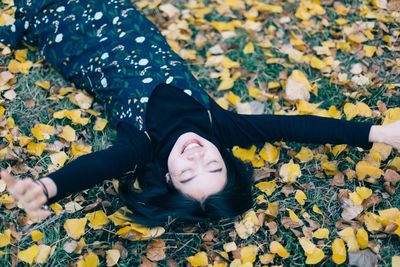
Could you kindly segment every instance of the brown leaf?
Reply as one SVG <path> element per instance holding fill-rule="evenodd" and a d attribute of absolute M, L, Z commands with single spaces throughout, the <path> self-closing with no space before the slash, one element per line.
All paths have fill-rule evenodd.
<path fill-rule="evenodd" d="M 114 249 L 117 249 L 120 253 L 121 257 L 120 255 L 121 260 L 122 260 L 126 259 L 128 255 L 128 251 L 123 245 L 121 241 L 117 241 L 114 246 Z"/>
<path fill-rule="evenodd" d="M 400 0 L 391 0 L 390 2 L 389 0 L 387 7 L 389 11 L 395 11 L 399 12 L 400 10 Z"/>
<path fill-rule="evenodd" d="M 179 267 L 178 263 L 173 259 L 168 259 L 167 262 L 167 267 Z"/>
<path fill-rule="evenodd" d="M 278 228 L 276 222 L 272 221 L 268 223 L 266 223 L 266 225 L 269 229 L 269 231 L 271 235 L 275 235 L 277 232 Z"/>
<path fill-rule="evenodd" d="M 385 190 L 388 194 L 393 195 L 395 193 L 396 189 L 394 185 L 393 185 L 389 182 L 385 182 L 384 185 Z"/>
<path fill-rule="evenodd" d="M 282 216 L 281 222 L 283 226 L 287 229 L 291 229 L 300 227 L 304 224 L 302 220 L 301 220 L 297 223 L 291 220 L 290 217 L 284 216 L 283 218 Z"/>
<path fill-rule="evenodd" d="M 387 182 L 389 182 L 394 185 L 396 185 L 400 180 L 400 174 L 399 174 L 395 171 L 391 169 L 387 169 L 385 172 L 384 176 L 384 180 Z"/>
<path fill-rule="evenodd" d="M 371 207 L 378 205 L 381 202 L 382 198 L 374 194 L 372 195 L 363 201 L 362 205 L 364 210 L 366 210 Z"/>
<path fill-rule="evenodd" d="M 165 248 L 165 243 L 163 240 L 159 239 L 153 239 L 148 245 L 146 249 L 146 257 L 153 261 L 159 261 L 165 259 L 166 255 L 165 254 L 166 246 Z"/>
<path fill-rule="evenodd" d="M 212 230 L 210 230 L 206 232 L 201 235 L 202 240 L 206 242 L 212 241 L 214 238 L 214 231 Z"/>
<path fill-rule="evenodd" d="M 353 202 L 349 199 L 347 198 L 343 198 L 339 201 L 341 201 L 342 211 L 341 217 L 346 221 L 348 222 L 354 219 L 358 216 L 360 215 L 363 210 L 363 206 L 359 205 L 360 206 L 354 206 Z"/>
<path fill-rule="evenodd" d="M 270 177 L 271 173 L 272 173 L 276 170 L 265 167 L 262 168 L 254 169 L 253 176 L 253 181 L 255 181 L 255 182 L 262 179 Z"/>
<path fill-rule="evenodd" d="M 344 174 L 342 172 L 338 172 L 333 178 L 332 180 L 331 178 L 330 185 L 340 186 L 344 186 Z"/>
<path fill-rule="evenodd" d="M 150 261 L 150 260 L 143 256 L 141 256 L 142 263 L 137 267 L 156 267 L 159 266 L 155 263 Z"/>
<path fill-rule="evenodd" d="M 353 252 L 349 252 L 349 265 L 361 267 L 373 267 L 377 265 L 378 261 L 378 256 L 370 250 L 366 249 L 364 250 Z"/>
<path fill-rule="evenodd" d="M 286 185 L 282 188 L 281 192 L 287 197 L 294 192 L 294 189 L 292 185 L 288 184 Z"/>

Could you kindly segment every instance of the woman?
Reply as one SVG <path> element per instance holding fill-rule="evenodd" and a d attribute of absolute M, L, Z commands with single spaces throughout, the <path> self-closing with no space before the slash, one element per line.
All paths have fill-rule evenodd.
<path fill-rule="evenodd" d="M 138 178 L 142 191 L 133 190 L 131 181 L 120 180 L 119 194 L 132 212 L 129 216 L 137 222 L 150 226 L 162 225 L 171 216 L 186 222 L 196 222 L 212 218 L 236 217 L 253 206 L 251 169 L 233 156 L 229 149 L 234 145 L 245 146 L 278 140 L 314 143 L 348 144 L 369 149 L 373 142 L 384 142 L 399 148 L 399 123 L 385 126 L 313 116 L 240 115 L 223 109 L 205 92 L 178 55 L 174 53 L 156 27 L 127 2 L 115 0 L 104 1 L 88 0 L 57 1 L 53 0 L 36 0 L 32 1 L 15 1 L 15 24 L 0 28 L 0 41 L 16 49 L 23 42 L 38 46 L 40 52 L 48 62 L 62 74 L 65 79 L 86 90 L 106 106 L 107 113 L 113 127 L 117 128 L 117 139 L 110 148 L 80 157 L 53 173 L 34 182 L 30 177 L 19 181 L 2 170 L 1 175 L 13 197 L 20 201 L 27 213 L 43 219 L 51 214 L 42 205 L 52 203 L 74 192 L 89 188 L 105 179 L 133 174 Z"/>

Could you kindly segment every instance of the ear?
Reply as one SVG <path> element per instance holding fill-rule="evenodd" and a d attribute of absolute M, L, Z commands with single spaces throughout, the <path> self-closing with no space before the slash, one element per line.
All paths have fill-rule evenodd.
<path fill-rule="evenodd" d="M 165 178 L 168 183 L 170 180 L 170 175 L 168 171 L 165 175 Z"/>

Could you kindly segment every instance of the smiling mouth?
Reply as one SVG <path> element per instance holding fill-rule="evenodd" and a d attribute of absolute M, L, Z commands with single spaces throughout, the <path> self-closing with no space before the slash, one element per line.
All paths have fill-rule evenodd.
<path fill-rule="evenodd" d="M 199 141 L 195 139 L 190 139 L 192 140 L 187 141 L 183 146 L 181 153 L 182 154 L 187 150 L 194 149 L 200 147 L 201 147 L 201 145 Z"/>

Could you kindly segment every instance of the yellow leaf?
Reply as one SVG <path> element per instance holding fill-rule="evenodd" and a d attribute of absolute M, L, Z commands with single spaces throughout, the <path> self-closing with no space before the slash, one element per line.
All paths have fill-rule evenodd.
<path fill-rule="evenodd" d="M 366 199 L 372 195 L 372 190 L 366 187 L 356 187 L 356 191 L 358 195 L 359 195 L 362 200 Z"/>
<path fill-rule="evenodd" d="M 290 163 L 283 164 L 279 171 L 279 174 L 282 179 L 282 182 L 288 183 L 292 183 L 296 182 L 297 178 L 301 176 L 302 175 L 299 164 L 295 164 L 291 158 L 289 162 Z"/>
<path fill-rule="evenodd" d="M 255 145 L 253 145 L 248 149 L 241 148 L 237 146 L 233 146 L 232 151 L 233 155 L 241 160 L 246 162 L 250 161 L 255 157 L 255 153 L 257 148 Z"/>
<path fill-rule="evenodd" d="M 340 18 L 335 20 L 336 24 L 339 24 L 337 25 L 342 26 L 348 24 L 348 20 L 343 18 Z"/>
<path fill-rule="evenodd" d="M 371 117 L 372 115 L 372 111 L 369 107 L 369 106 L 362 102 L 358 102 L 356 105 L 357 111 L 357 115 L 365 117 Z"/>
<path fill-rule="evenodd" d="M 237 249 L 237 246 L 235 242 L 228 242 L 230 243 L 225 243 L 223 246 L 223 248 L 225 252 L 229 252 L 233 251 Z"/>
<path fill-rule="evenodd" d="M 335 264 L 339 265 L 345 262 L 347 258 L 347 254 L 344 242 L 342 239 L 337 238 L 333 241 L 332 246 L 332 259 Z"/>
<path fill-rule="evenodd" d="M 38 245 L 35 244 L 25 250 L 22 250 L 18 252 L 18 259 L 20 259 L 22 261 L 31 265 L 33 263 L 39 252 L 39 248 Z"/>
<path fill-rule="evenodd" d="M 69 158 L 65 152 L 63 151 L 59 152 L 57 152 L 50 155 L 50 156 L 52 163 L 58 167 L 62 167 Z"/>
<path fill-rule="evenodd" d="M 189 263 L 194 267 L 201 266 L 207 266 L 208 264 L 208 258 L 206 253 L 202 251 L 197 253 L 193 256 L 186 258 Z"/>
<path fill-rule="evenodd" d="M 313 232 L 313 237 L 319 239 L 328 239 L 329 237 L 329 229 L 325 228 L 321 228 L 317 229 L 317 230 Z"/>
<path fill-rule="evenodd" d="M 267 209 L 266 214 L 271 216 L 275 218 L 276 218 L 279 212 L 279 203 L 277 202 L 270 202 L 272 203 L 268 203 L 268 205 Z"/>
<path fill-rule="evenodd" d="M 260 222 L 254 210 L 250 210 L 243 215 L 243 219 L 238 222 L 235 222 L 234 225 L 236 231 L 240 238 L 245 239 L 247 238 L 258 231 L 260 227 Z"/>
<path fill-rule="evenodd" d="M 112 266 L 117 265 L 118 262 L 120 258 L 120 253 L 118 249 L 110 249 L 112 250 L 107 250 L 106 253 L 107 254 L 106 259 L 107 266 Z"/>
<path fill-rule="evenodd" d="M 289 212 L 289 215 L 290 219 L 294 222 L 299 223 L 300 221 L 299 217 L 290 209 L 288 208 L 285 209 Z"/>
<path fill-rule="evenodd" d="M 270 252 L 278 255 L 283 258 L 286 258 L 290 256 L 290 254 L 280 243 L 276 241 L 272 241 L 270 245 Z"/>
<path fill-rule="evenodd" d="M 234 80 L 230 77 L 226 77 L 228 78 L 224 78 L 220 84 L 217 89 L 218 91 L 231 89 L 234 85 Z M 229 102 L 229 99 L 228 100 Z"/>
<path fill-rule="evenodd" d="M 37 156 L 41 156 L 46 146 L 46 143 L 41 143 L 30 142 L 27 146 L 27 152 L 32 155 Z"/>
<path fill-rule="evenodd" d="M 251 263 L 255 262 L 258 251 L 258 250 L 256 247 L 252 246 L 244 246 L 246 247 L 242 247 L 240 250 L 241 259 L 242 263 Z"/>
<path fill-rule="evenodd" d="M 361 205 L 363 200 L 360 197 L 358 193 L 354 192 L 353 192 L 349 194 L 349 197 L 352 201 L 355 206 L 357 206 Z"/>
<path fill-rule="evenodd" d="M 19 49 L 21 50 L 16 50 L 14 53 L 15 57 L 18 61 L 22 63 L 26 62 L 27 57 L 28 49 Z"/>
<path fill-rule="evenodd" d="M 360 33 L 353 33 L 348 36 L 348 40 L 352 42 L 360 44 L 361 43 L 368 41 L 368 40 L 365 36 L 364 34 Z"/>
<path fill-rule="evenodd" d="M 285 87 L 285 91 L 286 95 L 289 100 L 299 100 L 297 99 L 305 100 L 309 101 L 308 100 L 310 96 L 308 91 L 311 91 L 312 87 L 304 73 L 298 70 L 294 70 L 291 74 L 288 79 Z"/>
<path fill-rule="evenodd" d="M 25 146 L 32 141 L 33 141 L 33 138 L 32 137 L 24 136 L 18 136 L 19 146 L 23 147 Z"/>
<path fill-rule="evenodd" d="M 325 256 L 324 252 L 320 249 L 315 246 L 312 242 L 305 237 L 303 237 L 299 239 L 301 245 L 307 257 L 306 262 L 306 264 L 316 264 L 320 262 Z"/>
<path fill-rule="evenodd" d="M 84 92 L 79 92 L 75 94 L 70 94 L 69 97 L 70 101 L 76 105 L 83 109 L 89 109 L 91 106 L 93 102 L 93 97 Z"/>
<path fill-rule="evenodd" d="M 398 208 L 388 208 L 390 209 L 381 210 L 378 212 L 380 217 L 379 219 L 380 223 L 381 223 L 385 226 L 389 225 L 392 222 L 396 222 L 394 221 L 398 218 L 400 218 L 400 212 Z"/>
<path fill-rule="evenodd" d="M 262 12 L 280 13 L 284 12 L 282 6 L 278 5 L 265 4 L 265 3 L 260 2 L 256 2 L 257 4 L 257 9 Z"/>
<path fill-rule="evenodd" d="M 304 163 L 312 160 L 314 157 L 312 150 L 307 147 L 304 147 L 302 146 L 300 151 L 295 155 L 295 159 L 296 158 L 300 160 L 300 162 Z"/>
<path fill-rule="evenodd" d="M 56 213 L 54 214 L 59 215 L 63 209 L 61 205 L 58 203 L 56 202 L 52 204 L 51 203 L 50 208 Z"/>
<path fill-rule="evenodd" d="M 220 32 L 226 31 L 230 31 L 234 30 L 238 27 L 242 25 L 242 22 L 238 20 L 234 20 L 230 22 L 226 22 L 212 21 L 210 24 L 211 26 Z"/>
<path fill-rule="evenodd" d="M 259 154 L 261 157 L 261 158 L 270 163 L 273 164 L 277 163 L 279 159 L 280 153 L 280 148 L 278 148 L 269 143 L 266 143 L 259 153 Z"/>
<path fill-rule="evenodd" d="M 79 144 L 75 142 L 74 141 L 71 145 L 71 153 L 73 156 L 75 158 L 92 152 L 92 146 L 83 144 Z"/>
<path fill-rule="evenodd" d="M 321 166 L 324 171 L 327 175 L 336 175 L 338 172 L 337 161 L 323 161 L 322 163 L 321 161 Z"/>
<path fill-rule="evenodd" d="M 225 96 L 229 103 L 232 103 L 230 104 L 235 105 L 240 102 L 240 97 L 235 94 L 232 92 L 228 92 Z"/>
<path fill-rule="evenodd" d="M 376 231 L 380 231 L 381 230 L 383 226 L 382 225 L 378 220 L 379 218 L 377 215 L 370 212 L 366 212 L 366 213 L 363 218 L 364 220 L 364 222 L 368 230 L 368 231 L 372 232 Z"/>
<path fill-rule="evenodd" d="M 36 81 L 35 84 L 40 87 L 47 90 L 51 87 L 49 86 L 51 86 L 50 81 Z"/>
<path fill-rule="evenodd" d="M 63 225 L 69 237 L 70 237 L 76 240 L 80 238 L 84 233 L 85 232 L 85 228 L 87 221 L 87 219 L 85 218 L 78 218 L 76 219 L 67 219 Z"/>
<path fill-rule="evenodd" d="M 393 256 L 392 259 L 392 267 L 400 267 L 400 256 Z"/>
<path fill-rule="evenodd" d="M 42 264 L 47 263 L 49 257 L 52 250 L 52 247 L 51 247 L 47 245 L 41 244 L 40 246 L 39 244 L 39 249 L 37 257 L 35 259 L 35 263 Z"/>
<path fill-rule="evenodd" d="M 305 203 L 305 201 L 307 198 L 306 194 L 302 191 L 300 190 L 296 190 L 295 197 L 295 198 L 299 204 L 303 206 Z"/>
<path fill-rule="evenodd" d="M 107 124 L 108 120 L 106 119 L 100 118 L 96 118 L 96 120 L 95 124 L 93 128 L 96 131 L 102 131 L 105 127 Z"/>
<path fill-rule="evenodd" d="M 262 91 L 252 86 L 249 86 L 248 91 L 250 96 L 260 101 L 266 101 L 268 99 L 268 95 Z"/>
<path fill-rule="evenodd" d="M 368 247 L 368 235 L 367 231 L 363 228 L 359 228 L 357 231 L 356 236 L 358 244 L 360 248 L 360 249 L 364 249 Z"/>
<path fill-rule="evenodd" d="M 373 56 L 375 53 L 377 49 L 375 46 L 372 46 L 364 45 L 363 48 L 365 55 L 365 56 L 370 58 L 373 57 Z"/>
<path fill-rule="evenodd" d="M 345 144 L 341 144 L 343 145 L 337 145 L 332 148 L 332 154 L 336 157 L 342 152 L 346 149 L 347 145 Z"/>
<path fill-rule="evenodd" d="M 99 260 L 98 256 L 94 253 L 90 251 L 87 255 L 82 258 L 84 259 L 79 260 L 77 263 L 77 267 L 95 267 L 99 266 Z"/>
<path fill-rule="evenodd" d="M 33 230 L 31 233 L 31 237 L 33 242 L 35 242 L 41 240 L 43 237 L 43 233 L 41 231 L 37 230 Z"/>
<path fill-rule="evenodd" d="M 8 65 L 8 70 L 12 73 L 16 74 L 17 73 L 29 74 L 29 71 L 33 64 L 31 61 L 27 61 L 23 63 L 21 63 L 15 60 L 10 60 L 10 61 Z"/>
<path fill-rule="evenodd" d="M 6 230 L 2 233 L 0 233 L 0 247 L 4 247 L 10 244 L 11 240 L 11 231 L 12 230 L 8 229 Z"/>
<path fill-rule="evenodd" d="M 316 68 L 314 69 L 318 69 L 320 70 L 326 67 L 327 67 L 326 63 L 318 58 L 314 56 L 314 57 L 311 58 L 311 67 Z"/>
<path fill-rule="evenodd" d="M 40 141 L 50 139 L 50 136 L 54 134 L 55 133 L 55 129 L 53 126 L 39 123 L 40 124 L 36 124 L 31 130 L 32 135 L 38 140 Z"/>
<path fill-rule="evenodd" d="M 373 179 L 377 179 L 381 177 L 384 173 L 383 171 L 378 168 L 374 166 L 369 162 L 365 161 L 361 161 L 356 164 L 356 173 L 358 177 L 359 180 L 364 180 L 367 176 Z"/>
<path fill-rule="evenodd" d="M 343 231 L 338 232 L 338 234 L 346 243 L 348 247 L 348 251 L 350 252 L 359 251 L 360 248 L 359 247 L 354 231 L 352 227 L 348 227 L 342 230 Z"/>
<path fill-rule="evenodd" d="M 398 108 L 391 108 L 385 111 L 384 113 L 385 117 L 383 123 L 382 121 L 382 125 L 385 125 L 390 124 L 396 121 L 400 120 L 400 107 L 396 107 Z"/>
<path fill-rule="evenodd" d="M 71 126 L 67 125 L 65 127 L 64 125 L 62 132 L 58 135 L 62 138 L 67 141 L 72 142 L 76 140 L 76 133 L 74 129 Z"/>
<path fill-rule="evenodd" d="M 315 204 L 314 204 L 312 209 L 313 209 L 314 212 L 323 216 L 323 214 L 319 207 Z"/>
<path fill-rule="evenodd" d="M 256 187 L 263 192 L 269 196 L 271 196 L 274 191 L 276 190 L 277 186 L 276 181 L 274 180 L 271 181 L 265 182 L 260 182 L 255 185 L 255 187 Z"/>
<path fill-rule="evenodd" d="M 254 44 L 252 42 L 248 42 L 244 48 L 243 50 L 244 54 L 249 54 L 254 53 L 255 49 L 254 51 Z"/>
<path fill-rule="evenodd" d="M 94 212 L 86 214 L 85 217 L 88 218 L 89 222 L 89 226 L 94 229 L 99 229 L 103 228 L 103 226 L 109 223 L 109 220 L 107 216 L 102 210 L 99 210 Z"/>
<path fill-rule="evenodd" d="M 317 264 L 323 260 L 325 256 L 325 255 L 322 249 L 318 248 L 316 248 L 312 254 L 308 255 L 306 260 L 306 264 L 311 264 L 309 265 Z"/>
<path fill-rule="evenodd" d="M 346 119 L 349 120 L 350 120 L 356 116 L 357 116 L 358 112 L 358 110 L 356 106 L 357 105 L 355 105 L 351 103 L 346 103 L 344 106 L 344 112 L 346 116 Z"/>
<path fill-rule="evenodd" d="M 77 109 L 72 109 L 74 110 L 61 110 L 54 113 L 53 114 L 53 118 L 61 119 L 66 117 L 72 121 L 72 124 L 78 124 L 85 125 L 89 123 L 90 119 L 88 118 L 82 118 L 81 115 L 81 110 Z"/>

